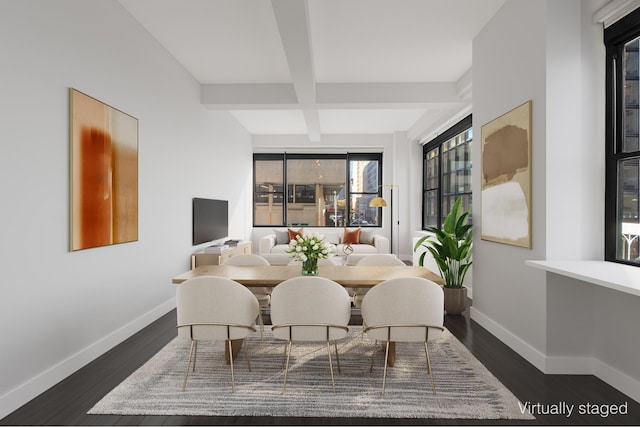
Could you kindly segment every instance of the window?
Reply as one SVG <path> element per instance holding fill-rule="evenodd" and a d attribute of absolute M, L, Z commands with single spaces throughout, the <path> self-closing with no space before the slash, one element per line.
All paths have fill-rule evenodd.
<path fill-rule="evenodd" d="M 356 226 L 381 226 L 381 208 L 369 207 L 369 200 L 381 194 L 382 164 L 382 153 L 355 153 L 353 154 L 333 154 L 314 155 L 292 154 L 254 154 L 254 226 L 292 226 L 333 227 Z"/>
<path fill-rule="evenodd" d="M 278 156 L 263 155 L 259 160 L 254 159 L 254 224 L 282 224 L 284 220 L 284 160 Z"/>
<path fill-rule="evenodd" d="M 640 8 L 604 30 L 607 59 L 606 155 L 605 214 L 605 260 L 640 265 L 640 160 L 639 131 L 640 127 L 639 106 L 640 93 L 638 84 L 639 74 Z"/>
<path fill-rule="evenodd" d="M 470 209 L 472 201 L 471 176 L 472 159 L 471 159 L 473 135 L 472 126 L 472 116 L 471 114 L 433 140 L 423 146 L 423 230 L 430 226 L 441 227 L 443 221 L 457 198 L 462 196 L 464 210 Z"/>
<path fill-rule="evenodd" d="M 352 225 L 381 225 L 379 220 L 380 208 L 370 207 L 369 202 L 375 197 L 381 195 L 381 168 L 380 170 L 381 160 L 373 161 L 366 155 L 351 155 L 349 159 L 349 223 Z"/>

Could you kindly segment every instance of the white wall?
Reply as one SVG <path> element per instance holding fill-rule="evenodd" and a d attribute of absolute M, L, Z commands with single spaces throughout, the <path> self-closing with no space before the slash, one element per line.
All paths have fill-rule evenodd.
<path fill-rule="evenodd" d="M 0 192 L 2 199 L 0 230 L 0 258 L 2 262 L 2 349 L 0 356 L 0 418 L 32 398 L 175 306 L 172 277 L 189 269 L 189 256 L 196 248 L 191 247 L 191 200 L 192 196 L 230 199 L 231 235 L 249 239 L 251 220 L 251 146 L 249 134 L 227 113 L 206 111 L 199 103 L 199 84 L 116 2 L 100 0 L 12 1 L 0 3 L 0 112 L 1 118 Z M 139 241 L 69 253 L 69 87 L 74 87 L 139 119 Z"/>

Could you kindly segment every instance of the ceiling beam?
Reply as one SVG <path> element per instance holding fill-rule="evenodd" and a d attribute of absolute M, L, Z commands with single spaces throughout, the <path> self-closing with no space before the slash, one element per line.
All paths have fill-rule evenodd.
<path fill-rule="evenodd" d="M 456 89 L 457 93 L 461 100 L 470 101 L 472 98 L 472 71 L 473 70 L 469 69 L 460 77 L 456 83 Z"/>
<path fill-rule="evenodd" d="M 321 130 L 320 125 L 319 114 L 317 109 L 313 109 L 305 108 L 303 112 L 307 128 L 307 132 L 308 136 L 310 142 L 316 143 L 320 142 L 321 138 Z"/>
<path fill-rule="evenodd" d="M 379 108 L 414 108 L 434 104 L 459 102 L 460 98 L 457 93 L 455 83 L 323 83 L 317 85 L 317 104 L 323 108 L 341 108 L 348 107 L 352 108 L 369 106 Z"/>
<path fill-rule="evenodd" d="M 308 0 L 270 0 L 289 68 L 294 89 L 299 103 L 304 106 L 303 110 L 310 142 L 320 142 L 320 124 L 318 110 L 312 107 L 316 101 L 316 87 L 309 22 Z"/>
<path fill-rule="evenodd" d="M 436 137 L 441 133 L 471 113 L 472 109 L 472 69 L 470 68 L 454 83 L 457 96 L 461 102 L 447 106 L 443 105 L 439 110 L 428 110 L 408 129 L 407 134 L 409 140 L 417 140 L 427 142 Z"/>
<path fill-rule="evenodd" d="M 408 140 L 426 142 L 430 141 L 468 115 L 472 113 L 472 103 L 454 106 L 446 109 L 429 110 L 408 129 L 407 134 Z"/>
<path fill-rule="evenodd" d="M 310 103 L 298 103 L 294 86 L 290 84 L 205 84 L 201 86 L 201 103 L 210 109 L 221 110 L 301 109 L 305 110 L 322 109 L 345 109 L 350 108 L 361 109 L 376 108 L 393 109 L 422 108 L 438 105 L 456 103 L 463 101 L 459 83 L 317 83 L 317 101 Z"/>
<path fill-rule="evenodd" d="M 272 6 L 291 76 L 292 82 L 300 104 L 313 104 L 315 100 L 315 77 L 312 52 L 307 0 L 271 0 Z"/>

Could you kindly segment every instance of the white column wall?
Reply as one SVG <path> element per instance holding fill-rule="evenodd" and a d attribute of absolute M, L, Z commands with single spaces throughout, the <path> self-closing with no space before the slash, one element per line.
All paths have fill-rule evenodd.
<path fill-rule="evenodd" d="M 546 349 L 546 303 L 545 274 L 525 267 L 524 262 L 528 259 L 545 259 L 545 165 L 546 91 L 545 66 L 546 62 L 545 3 L 522 0 L 509 0 L 475 38 L 473 45 L 473 128 L 476 144 L 473 153 L 473 193 L 474 241 L 473 298 L 472 317 L 522 354 L 540 366 L 543 361 L 542 355 Z M 481 208 L 481 126 L 529 100 L 532 100 L 532 250 L 482 240 L 480 227 L 482 215 Z"/>
<path fill-rule="evenodd" d="M 604 195 L 605 181 L 604 177 L 605 159 L 605 147 L 604 143 L 605 129 L 605 52 L 602 25 L 593 23 L 593 14 L 609 0 L 590 0 L 581 2 L 582 7 L 581 22 L 581 71 L 581 94 L 580 115 L 581 141 L 576 143 L 574 154 L 582 167 L 575 172 L 579 177 L 577 189 L 580 193 L 580 203 L 579 208 L 581 221 L 580 238 L 580 259 L 592 260 L 604 258 L 604 210 L 605 202 Z"/>
<path fill-rule="evenodd" d="M 0 226 L 0 257 L 2 261 L 2 350 L 0 354 L 0 418 L 26 402 L 174 307 L 175 288 L 170 278 L 189 269 L 189 256 L 195 249 L 191 244 L 191 197 L 227 198 L 230 202 L 230 234 L 248 239 L 250 216 L 251 147 L 249 134 L 227 113 L 206 111 L 199 102 L 200 85 L 115 1 L 47 0 L 17 0 L 0 2 L 0 102 L 2 154 L 0 158 L 0 193 L 3 199 Z M 74 87 L 139 119 L 139 241 L 69 253 L 69 87 Z"/>
<path fill-rule="evenodd" d="M 604 230 L 604 209 L 593 209 L 594 205 L 604 207 L 604 129 L 604 114 L 585 122 L 584 117 L 595 105 L 604 106 L 604 72 L 582 50 L 582 3 L 578 1 L 548 2 L 546 17 L 546 127 L 546 236 L 546 259 L 584 259 L 584 256 L 602 255 Z M 605 57 L 601 37 L 596 46 L 601 46 L 593 53 Z M 601 34 L 593 22 L 585 22 L 585 27 Z M 601 79 L 599 84 L 591 78 L 598 70 Z M 592 71 L 583 77 L 583 69 Z"/>
<path fill-rule="evenodd" d="M 411 201 L 409 205 L 410 219 L 409 229 L 411 233 L 412 239 L 418 235 L 422 235 L 422 227 L 423 181 L 423 146 L 417 141 L 411 141 L 409 149 L 409 167 L 410 171 L 409 194 Z"/>
<path fill-rule="evenodd" d="M 415 204 L 416 200 L 412 198 L 410 182 L 411 170 L 411 146 L 407 136 L 407 132 L 396 132 L 394 135 L 393 157 L 394 161 L 394 175 L 389 182 L 399 186 L 393 190 L 398 192 L 395 202 L 394 209 L 394 222 L 399 225 L 394 230 L 394 240 L 396 240 L 392 247 L 396 247 L 395 253 L 403 260 L 412 260 L 412 245 L 410 217 L 410 205 Z"/>

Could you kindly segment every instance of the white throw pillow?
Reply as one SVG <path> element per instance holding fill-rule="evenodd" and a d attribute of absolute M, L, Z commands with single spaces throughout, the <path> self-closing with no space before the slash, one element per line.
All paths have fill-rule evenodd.
<path fill-rule="evenodd" d="M 372 229 L 368 229 L 362 228 L 359 237 L 359 243 L 362 244 L 366 244 L 373 245 L 374 243 L 374 230 Z"/>
<path fill-rule="evenodd" d="M 328 232 L 324 233 L 320 233 L 325 235 L 325 242 L 327 243 L 336 245 L 339 244 L 339 233 L 335 232 Z"/>
<path fill-rule="evenodd" d="M 284 244 L 288 244 L 289 242 L 289 234 L 287 230 L 281 230 L 273 229 L 273 231 L 276 237 L 276 245 Z"/>

